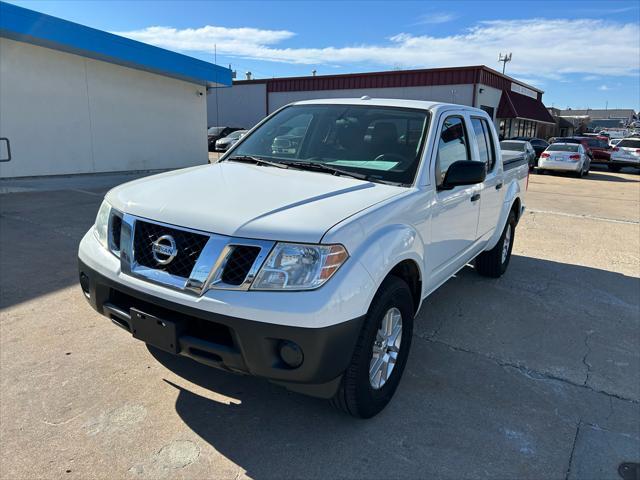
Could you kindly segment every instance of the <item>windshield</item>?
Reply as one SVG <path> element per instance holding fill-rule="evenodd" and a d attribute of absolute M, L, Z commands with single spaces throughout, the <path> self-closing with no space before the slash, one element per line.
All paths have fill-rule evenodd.
<path fill-rule="evenodd" d="M 524 151 L 525 149 L 525 143 L 518 142 L 514 142 L 504 141 L 499 143 L 502 150 L 520 151 Z"/>
<path fill-rule="evenodd" d="M 572 152 L 576 152 L 580 149 L 578 144 L 554 144 L 549 146 L 546 150 L 547 151 L 555 151 Z"/>
<path fill-rule="evenodd" d="M 592 148 L 605 148 L 605 150 L 608 146 L 608 142 L 605 141 L 600 139 L 588 138 L 587 141 L 588 146 Z"/>
<path fill-rule="evenodd" d="M 405 184 L 412 184 L 417 170 L 428 121 L 428 112 L 423 110 L 377 106 L 331 105 L 319 104 L 315 105 L 296 105 L 285 108 L 268 120 L 247 137 L 233 152 L 233 156 L 253 156 L 279 163 L 307 162 L 320 163 L 330 167 L 364 175 L 371 181 L 377 180 Z"/>
<path fill-rule="evenodd" d="M 619 147 L 637 148 L 636 149 L 640 148 L 640 139 L 622 139 L 617 145 Z"/>
<path fill-rule="evenodd" d="M 208 130 L 208 135 L 218 135 L 223 131 L 225 127 L 210 127 Z"/>
<path fill-rule="evenodd" d="M 571 143 L 580 144 L 581 142 L 580 140 L 572 138 L 559 138 L 555 140 L 554 143 Z"/>

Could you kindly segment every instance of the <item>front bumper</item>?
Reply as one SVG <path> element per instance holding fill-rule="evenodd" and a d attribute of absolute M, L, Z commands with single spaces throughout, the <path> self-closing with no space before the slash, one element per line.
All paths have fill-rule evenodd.
<path fill-rule="evenodd" d="M 611 165 L 621 166 L 622 167 L 627 166 L 631 167 L 640 168 L 640 158 L 620 157 L 616 158 L 612 157 L 609 163 Z"/>
<path fill-rule="evenodd" d="M 82 288 L 88 301 L 96 311 L 109 318 L 117 325 L 131 333 L 131 312 L 132 308 L 175 323 L 181 327 L 176 346 L 177 353 L 213 367 L 237 373 L 249 374 L 266 378 L 291 390 L 323 398 L 330 398 L 336 391 L 344 371 L 350 362 L 364 317 L 321 328 L 310 328 L 280 325 L 238 318 L 203 310 L 174 302 L 130 288 L 101 274 L 79 259 L 79 272 Z M 303 361 L 297 368 L 291 368 L 280 356 L 279 349 L 283 341 L 294 342 L 302 351 Z"/>

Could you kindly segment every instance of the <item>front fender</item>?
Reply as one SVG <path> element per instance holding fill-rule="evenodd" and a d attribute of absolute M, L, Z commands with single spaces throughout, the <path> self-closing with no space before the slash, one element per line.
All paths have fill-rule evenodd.
<path fill-rule="evenodd" d="M 353 253 L 370 275 L 375 285 L 367 299 L 370 303 L 382 282 L 396 265 L 406 260 L 412 261 L 417 265 L 421 281 L 423 277 L 424 261 L 424 245 L 422 237 L 412 226 L 400 224 L 392 224 L 367 234 L 366 238 Z"/>

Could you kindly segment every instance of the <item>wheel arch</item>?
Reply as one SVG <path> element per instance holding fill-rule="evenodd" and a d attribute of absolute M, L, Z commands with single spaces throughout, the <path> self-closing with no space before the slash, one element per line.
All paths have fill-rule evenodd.
<path fill-rule="evenodd" d="M 485 247 L 485 251 L 491 250 L 498 242 L 501 236 L 511 211 L 514 211 L 516 219 L 516 224 L 519 222 L 522 211 L 522 202 L 520 189 L 515 181 L 515 186 L 510 189 L 505 200 L 496 229 Z"/>
<path fill-rule="evenodd" d="M 413 299 L 414 313 L 417 313 L 420 307 L 422 296 L 422 277 L 420 268 L 414 259 L 405 259 L 394 266 L 385 277 L 383 281 L 390 276 L 394 276 L 403 280 L 409 287 Z"/>

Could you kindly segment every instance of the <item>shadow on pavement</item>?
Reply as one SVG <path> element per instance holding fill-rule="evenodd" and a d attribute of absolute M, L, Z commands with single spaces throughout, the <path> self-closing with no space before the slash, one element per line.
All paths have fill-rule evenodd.
<path fill-rule="evenodd" d="M 525 300 L 540 292 L 542 305 L 548 288 L 539 285 L 552 280 L 567 285 L 568 292 L 560 289 L 558 303 L 575 310 L 571 292 L 596 285 L 618 302 L 637 305 L 640 279 L 602 270 L 524 257 L 513 256 L 510 273 L 498 280 L 481 279 L 469 266 L 430 298 L 420 313 L 407 370 L 394 400 L 379 416 L 367 421 L 353 419 L 331 408 L 327 402 L 294 394 L 260 379 L 229 374 L 150 347 L 149 351 L 166 368 L 199 387 L 234 399 L 228 404 L 208 398 L 206 391 L 194 391 L 167 380 L 178 392 L 175 409 L 184 423 L 221 454 L 244 469 L 254 478 L 292 477 L 334 478 L 339 477 L 413 477 L 467 478 L 478 477 L 511 478 L 549 478 L 564 476 L 578 419 L 582 421 L 609 413 L 609 398 L 587 395 L 583 388 L 555 381 L 545 382 L 532 371 L 526 374 L 471 352 L 453 349 L 437 340 L 442 318 L 431 318 L 430 312 L 439 313 L 452 323 L 468 321 L 453 305 L 462 292 L 469 298 L 489 298 L 488 303 L 468 313 L 480 332 L 491 329 L 502 304 L 527 308 Z M 572 353 L 569 344 L 577 340 L 581 347 L 576 361 L 582 369 L 583 344 L 581 335 L 562 310 L 552 322 L 561 320 L 569 324 L 552 335 L 568 336 L 549 347 L 543 333 L 533 338 L 523 339 L 516 323 L 507 328 L 506 338 L 492 340 L 499 356 L 502 342 L 525 340 L 527 347 L 544 352 L 544 348 L 558 348 L 556 354 L 568 358 Z M 601 313 L 596 309 L 590 321 L 598 324 Z M 520 282 L 511 287 L 503 285 L 515 279 Z M 472 307 L 463 303 L 462 310 Z M 529 312 L 535 318 L 540 312 Z"/>
<path fill-rule="evenodd" d="M 0 195 L 0 307 L 4 308 L 49 294 L 77 283 L 77 251 L 80 240 L 93 223 L 97 211 L 102 199 L 102 193 L 71 191 L 54 191 L 50 192 L 17 193 Z"/>

